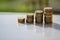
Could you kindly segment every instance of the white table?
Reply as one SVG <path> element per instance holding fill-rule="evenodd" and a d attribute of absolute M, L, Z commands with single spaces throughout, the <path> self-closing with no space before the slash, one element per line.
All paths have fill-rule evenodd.
<path fill-rule="evenodd" d="M 17 21 L 18 16 L 25 16 L 27 14 L 23 13 L 18 14 L 20 13 L 16 13 L 12 12 L 14 13 L 10 12 L 0 12 L 0 40 L 60 40 L 60 15 L 53 15 L 53 24 L 51 25 L 43 25 L 45 24 L 41 25 L 37 24 L 36 25 L 32 24 L 19 24 Z"/>

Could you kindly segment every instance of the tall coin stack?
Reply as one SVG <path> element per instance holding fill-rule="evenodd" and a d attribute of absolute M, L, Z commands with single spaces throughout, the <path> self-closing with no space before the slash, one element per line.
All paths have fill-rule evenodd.
<path fill-rule="evenodd" d="M 53 10 L 52 12 L 52 7 L 45 7 L 44 10 L 44 20 L 46 24 L 48 24 L 52 23 L 52 16 Z"/>
<path fill-rule="evenodd" d="M 25 16 L 28 16 L 26 18 L 26 22 L 29 23 L 34 23 L 34 14 L 33 13 L 29 13 Z"/>
<path fill-rule="evenodd" d="M 41 10 L 36 10 L 35 13 L 35 22 L 41 24 L 43 23 L 43 11 Z"/>

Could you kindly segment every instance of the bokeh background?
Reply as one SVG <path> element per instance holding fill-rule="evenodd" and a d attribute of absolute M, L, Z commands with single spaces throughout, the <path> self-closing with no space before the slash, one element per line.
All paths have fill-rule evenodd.
<path fill-rule="evenodd" d="M 53 7 L 54 12 L 57 13 L 55 12 L 60 13 L 60 7 L 59 3 L 60 5 L 60 0 L 0 0 L 0 12 L 33 12 L 38 9 L 42 9 L 42 11 L 44 7 L 49 6 Z"/>

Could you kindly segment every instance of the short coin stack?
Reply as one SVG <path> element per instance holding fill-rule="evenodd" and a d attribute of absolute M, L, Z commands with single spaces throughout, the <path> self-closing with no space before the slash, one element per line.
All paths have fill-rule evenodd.
<path fill-rule="evenodd" d="M 43 23 L 43 11 L 41 10 L 36 10 L 35 13 L 35 22 L 40 24 Z"/>
<path fill-rule="evenodd" d="M 34 14 L 32 13 L 27 13 L 26 18 L 26 22 L 29 23 L 34 23 Z"/>
<path fill-rule="evenodd" d="M 48 24 L 52 23 L 52 14 L 53 12 L 51 7 L 45 7 L 44 10 L 44 18 L 45 24 Z"/>
<path fill-rule="evenodd" d="M 21 17 L 18 17 L 18 22 L 21 23 L 25 23 L 25 19 L 22 15 Z"/>

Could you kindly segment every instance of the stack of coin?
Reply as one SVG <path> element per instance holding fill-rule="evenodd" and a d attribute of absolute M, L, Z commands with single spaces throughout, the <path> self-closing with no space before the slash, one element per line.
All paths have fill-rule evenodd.
<path fill-rule="evenodd" d="M 52 12 L 52 7 L 45 7 L 44 10 L 44 19 L 45 23 L 49 24 L 52 23 L 52 16 L 53 10 Z"/>
<path fill-rule="evenodd" d="M 18 17 L 18 23 L 25 23 L 25 19 L 22 15 L 21 17 Z"/>
<path fill-rule="evenodd" d="M 32 13 L 27 13 L 26 18 L 26 22 L 29 23 L 34 23 L 34 14 Z"/>
<path fill-rule="evenodd" d="M 35 22 L 37 23 L 41 23 L 39 24 L 43 23 L 43 11 L 41 10 L 36 10 L 35 13 Z"/>

